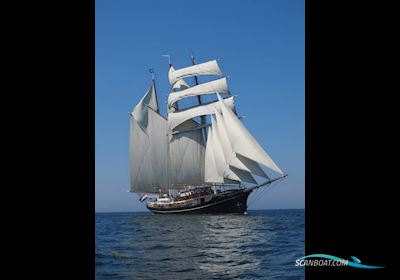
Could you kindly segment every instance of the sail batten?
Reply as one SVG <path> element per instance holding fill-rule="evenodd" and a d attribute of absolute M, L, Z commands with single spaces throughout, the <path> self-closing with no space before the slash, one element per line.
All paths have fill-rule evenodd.
<path fill-rule="evenodd" d="M 171 66 L 170 68 L 169 75 L 170 86 L 171 84 L 172 88 L 176 82 L 184 78 L 197 76 L 208 75 L 223 76 L 223 75 L 220 69 L 216 60 L 211 61 L 194 65 L 176 70 Z"/>

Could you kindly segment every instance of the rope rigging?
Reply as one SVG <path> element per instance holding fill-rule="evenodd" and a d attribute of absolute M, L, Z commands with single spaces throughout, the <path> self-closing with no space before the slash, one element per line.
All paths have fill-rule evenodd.
<path fill-rule="evenodd" d="M 248 204 L 248 206 L 252 205 L 254 203 L 260 198 L 262 197 L 262 195 L 266 193 L 278 185 L 282 180 L 278 180 L 271 183 L 264 188 L 260 191 L 258 192 L 259 187 L 254 191 L 253 195 L 249 197 Z M 275 183 L 277 184 L 274 184 Z"/>

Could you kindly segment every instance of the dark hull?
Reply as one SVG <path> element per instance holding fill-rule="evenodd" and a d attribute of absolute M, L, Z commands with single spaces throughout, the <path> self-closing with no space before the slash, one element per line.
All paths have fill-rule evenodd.
<path fill-rule="evenodd" d="M 216 195 L 209 201 L 205 203 L 190 207 L 174 208 L 154 208 L 146 206 L 150 211 L 156 214 L 226 214 L 230 213 L 239 214 L 243 214 L 247 209 L 247 199 L 252 190 L 236 190 L 234 191 L 229 191 Z"/>

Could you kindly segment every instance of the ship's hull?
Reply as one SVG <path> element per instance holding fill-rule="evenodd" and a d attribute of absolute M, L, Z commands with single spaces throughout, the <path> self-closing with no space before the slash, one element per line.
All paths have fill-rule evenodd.
<path fill-rule="evenodd" d="M 242 190 L 230 191 L 218 194 L 213 197 L 210 201 L 200 204 L 193 206 L 188 207 L 172 208 L 163 208 L 146 206 L 150 211 L 156 214 L 226 214 L 230 213 L 235 214 L 244 214 L 247 209 L 247 199 L 252 190 L 247 190 Z"/>

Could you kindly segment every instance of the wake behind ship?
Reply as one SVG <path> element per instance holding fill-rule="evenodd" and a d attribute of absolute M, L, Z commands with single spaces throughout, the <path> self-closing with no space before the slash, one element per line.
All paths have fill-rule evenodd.
<path fill-rule="evenodd" d="M 170 62 L 168 75 L 171 88 L 168 98 L 166 118 L 160 113 L 154 76 L 152 74 L 152 85 L 131 113 L 130 122 L 130 158 L 131 192 L 142 193 L 141 201 L 148 199 L 146 206 L 152 212 L 158 214 L 236 213 L 241 214 L 246 213 L 248 197 L 253 190 L 269 185 L 287 176 L 275 163 L 244 126 L 240 120 L 235 107 L 235 96 L 231 95 L 226 76 L 222 73 L 216 60 L 196 64 L 192 54 L 192 65 L 187 67 L 175 70 Z M 265 172 L 261 165 L 278 175 L 272 178 Z M 213 77 L 219 78 L 199 83 L 199 77 L 203 79 Z M 193 80 L 191 86 L 189 80 Z"/>

